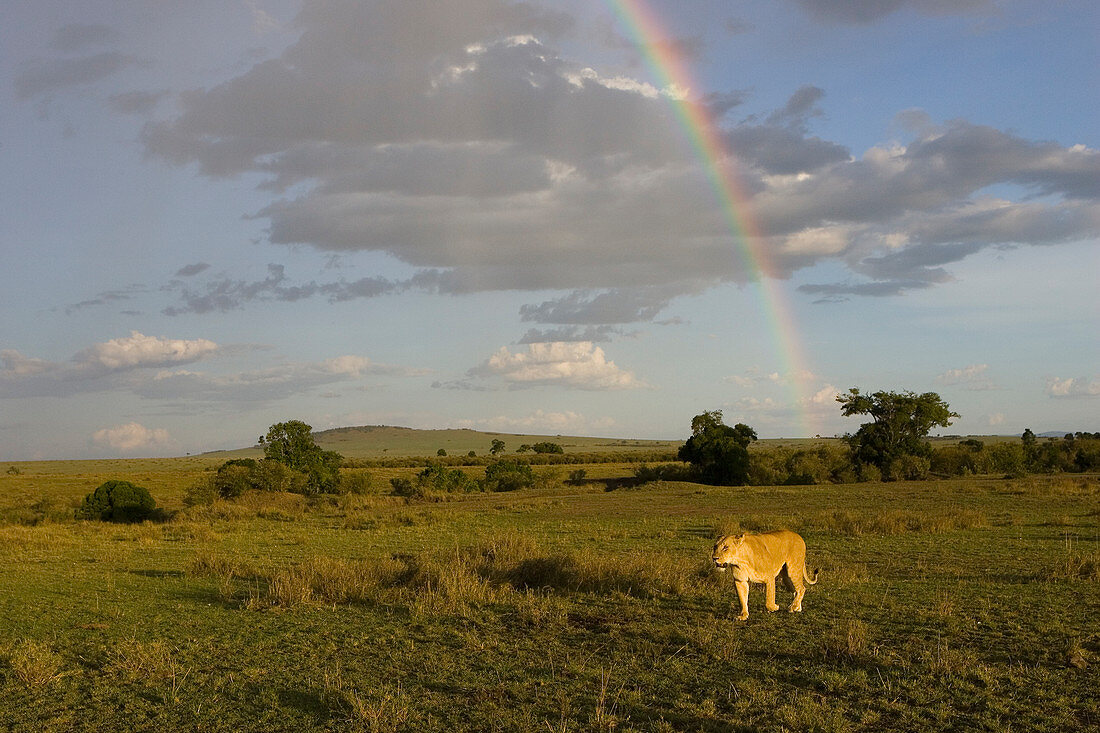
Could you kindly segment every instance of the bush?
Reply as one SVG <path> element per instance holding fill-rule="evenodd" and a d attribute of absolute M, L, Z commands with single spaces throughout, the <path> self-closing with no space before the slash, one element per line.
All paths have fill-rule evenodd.
<path fill-rule="evenodd" d="M 468 492 L 477 489 L 476 482 L 460 469 L 449 469 L 441 465 L 432 465 L 420 472 L 417 477 L 417 483 L 422 490 L 452 493 L 459 492 Z"/>
<path fill-rule="evenodd" d="M 214 487 L 221 498 L 237 498 L 252 486 L 252 476 L 256 468 L 257 462 L 253 459 L 235 459 L 226 462 L 220 466 L 213 480 Z"/>
<path fill-rule="evenodd" d="M 277 461 L 269 459 L 257 461 L 253 459 L 233 459 L 223 464 L 212 479 L 213 490 L 218 497 L 226 499 L 238 498 L 247 490 L 278 492 L 307 493 L 308 485 L 308 477 L 303 473 L 296 471 Z M 196 488 L 197 503 L 210 503 L 201 500 L 204 494 Z"/>
<path fill-rule="evenodd" d="M 391 494 L 395 496 L 406 497 L 413 497 L 421 494 L 418 488 L 408 477 L 397 477 L 389 479 L 392 489 Z"/>
<path fill-rule="evenodd" d="M 909 454 L 904 454 L 890 461 L 887 470 L 883 475 L 886 480 L 922 480 L 928 477 L 931 463 L 928 457 Z"/>
<path fill-rule="evenodd" d="M 253 488 L 261 491 L 280 492 L 286 492 L 303 494 L 307 493 L 308 477 L 303 473 L 296 471 L 277 461 L 265 459 L 258 462 L 253 472 L 251 482 Z"/>
<path fill-rule="evenodd" d="M 512 491 L 532 486 L 535 480 L 532 468 L 529 464 L 514 461 L 502 460 L 487 466 L 483 485 L 485 490 L 496 492 Z"/>
<path fill-rule="evenodd" d="M 102 484 L 86 496 L 76 513 L 77 519 L 96 519 L 117 522 L 138 522 L 158 516 L 155 500 L 146 489 L 126 481 L 112 480 Z"/>
<path fill-rule="evenodd" d="M 212 505 L 219 496 L 214 477 L 210 476 L 203 479 L 189 487 L 185 491 L 183 499 L 184 505 L 188 507 L 202 505 L 207 506 Z"/>
<path fill-rule="evenodd" d="M 585 483 L 587 473 L 585 469 L 576 469 L 569 472 L 568 477 L 569 475 L 568 481 L 570 484 L 579 485 Z"/>
<path fill-rule="evenodd" d="M 564 452 L 563 447 L 557 443 L 549 442 L 539 442 L 529 447 L 537 454 L 563 454 Z"/>

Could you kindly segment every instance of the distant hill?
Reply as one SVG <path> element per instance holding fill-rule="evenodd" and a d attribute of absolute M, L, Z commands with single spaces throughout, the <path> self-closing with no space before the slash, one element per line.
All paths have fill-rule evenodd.
<path fill-rule="evenodd" d="M 314 433 L 315 440 L 323 449 L 336 451 L 345 457 L 366 459 L 383 457 L 434 456 L 442 448 L 449 455 L 465 455 L 472 451 L 479 455 L 488 455 L 493 440 L 503 440 L 506 453 L 513 453 L 522 445 L 548 441 L 560 444 L 567 453 L 657 450 L 677 450 L 683 441 L 642 440 L 552 435 L 517 434 L 457 429 L 425 430 L 390 426 L 361 426 L 331 429 Z M 263 456 L 263 450 L 259 445 L 248 448 L 215 452 L 208 454 L 233 458 Z"/>

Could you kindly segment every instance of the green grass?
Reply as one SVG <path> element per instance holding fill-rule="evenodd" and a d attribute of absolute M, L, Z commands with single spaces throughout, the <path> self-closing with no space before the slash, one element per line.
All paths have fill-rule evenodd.
<path fill-rule="evenodd" d="M 1100 484 L 1096 477 L 1043 477 L 801 487 L 714 487 L 668 482 L 606 492 L 602 482 L 413 504 L 380 493 L 310 501 L 298 496 L 247 496 L 237 503 L 182 509 L 185 486 L 218 461 L 196 460 L 19 464 L 23 474 L 0 479 L 0 648 L 0 730 L 692 731 L 1083 730 L 1100 726 L 1100 626 Z M 707 567 L 714 532 L 794 528 L 804 536 L 821 581 L 808 589 L 802 614 L 766 613 L 761 589 L 753 588 L 748 622 L 737 622 L 737 601 L 728 578 Z M 145 484 L 176 515 L 166 523 L 120 526 L 67 520 L 41 506 L 67 507 L 108 477 Z M 588 473 L 601 478 L 630 475 L 631 466 L 591 466 Z"/>

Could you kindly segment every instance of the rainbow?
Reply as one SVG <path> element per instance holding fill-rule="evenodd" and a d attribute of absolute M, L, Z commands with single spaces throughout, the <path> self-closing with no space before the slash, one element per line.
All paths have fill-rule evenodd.
<path fill-rule="evenodd" d="M 775 340 L 775 350 L 790 389 L 790 396 L 795 412 L 797 429 L 806 437 L 814 434 L 806 404 L 807 381 L 810 371 L 798 337 L 799 330 L 775 276 L 777 272 L 763 244 L 762 232 L 754 220 L 749 200 L 742 187 L 735 170 L 736 159 L 723 140 L 717 125 L 704 105 L 690 97 L 689 90 L 695 88 L 688 67 L 671 49 L 659 18 L 642 0 L 605 0 L 608 6 L 616 16 L 643 57 L 659 88 L 680 92 L 665 95 L 673 106 L 722 208 L 726 223 L 735 240 L 737 252 L 747 272 L 756 276 L 763 315 Z"/>

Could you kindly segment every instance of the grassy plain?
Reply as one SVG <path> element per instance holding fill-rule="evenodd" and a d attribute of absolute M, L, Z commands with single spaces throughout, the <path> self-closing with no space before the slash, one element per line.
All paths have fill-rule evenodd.
<path fill-rule="evenodd" d="M 1100 481 L 1095 477 L 978 478 L 912 483 L 722 488 L 666 481 L 609 492 L 599 479 L 630 475 L 631 465 L 591 465 L 586 485 L 544 482 L 544 488 L 415 504 L 385 495 L 385 472 L 375 472 L 376 493 L 310 501 L 296 495 L 251 495 L 237 502 L 184 509 L 184 489 L 221 460 L 197 457 L 140 461 L 20 463 L 19 475 L 0 473 L 0 730 L 109 730 L 628 731 L 1085 730 L 1100 727 Z M 807 592 L 803 614 L 766 613 L 761 589 L 753 589 L 749 621 L 739 623 L 732 585 L 707 562 L 714 532 L 780 527 L 801 531 L 822 579 Z M 111 477 L 145 485 L 174 516 L 161 524 L 111 525 L 66 519 L 84 494 Z"/>

